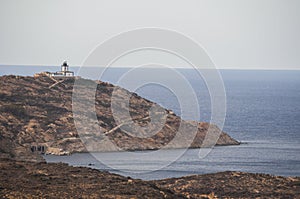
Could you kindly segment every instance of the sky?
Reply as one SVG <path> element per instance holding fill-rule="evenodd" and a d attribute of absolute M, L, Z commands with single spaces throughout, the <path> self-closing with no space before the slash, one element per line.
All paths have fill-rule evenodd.
<path fill-rule="evenodd" d="M 90 52 L 103 42 L 117 34 L 139 28 L 152 27 L 173 30 L 192 38 L 204 48 L 218 68 L 227 69 L 237 68 L 242 69 L 300 69 L 300 0 L 191 0 L 187 1 L 169 0 L 153 0 L 149 1 L 141 0 L 130 0 L 126 1 L 114 0 L 30 0 L 23 1 L 16 0 L 0 0 L 0 65 L 60 65 L 63 60 L 68 60 L 71 65 L 82 65 Z M 119 62 L 120 66 L 130 65 L 130 57 L 123 62 Z M 144 56 L 132 56 L 132 59 L 140 58 Z M 180 67 L 179 64 L 173 67 Z"/>

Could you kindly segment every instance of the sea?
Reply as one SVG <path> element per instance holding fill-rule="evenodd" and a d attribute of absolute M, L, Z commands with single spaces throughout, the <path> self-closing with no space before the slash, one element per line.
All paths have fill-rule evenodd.
<path fill-rule="evenodd" d="M 217 99 L 224 97 L 226 101 L 225 105 L 226 113 L 224 120 L 223 131 L 242 143 L 237 146 L 219 146 L 202 150 L 208 150 L 205 157 L 199 156 L 199 149 L 184 149 L 162 150 L 157 153 L 149 152 L 114 152 L 92 153 L 79 153 L 68 156 L 56 156 L 48 155 L 44 156 L 47 162 L 62 162 L 77 166 L 89 167 L 136 178 L 147 180 L 159 179 L 198 174 L 212 173 L 226 171 L 237 171 L 286 176 L 300 176 L 300 70 L 218 70 L 223 92 L 217 93 Z M 213 111 L 210 86 L 201 72 L 194 69 L 147 68 L 138 69 L 126 68 L 109 68 L 105 70 L 94 67 L 87 68 L 71 67 L 76 74 L 86 78 L 97 79 L 115 84 L 130 90 L 145 98 L 155 102 L 187 120 L 205 121 L 210 122 L 213 116 Z M 60 67 L 50 66 L 0 66 L 0 75 L 18 75 L 29 76 L 42 71 L 57 71 Z M 181 102 L 192 96 L 197 98 L 197 105 L 188 103 L 182 106 Z M 183 89 L 186 98 L 182 101 L 182 96 L 174 91 Z M 150 153 L 144 158 L 138 158 L 137 153 Z M 190 90 L 184 90 L 185 83 L 189 85 L 194 95 L 191 95 Z M 198 105 L 200 110 L 198 115 L 192 114 Z M 164 84 L 156 81 L 162 80 Z"/>

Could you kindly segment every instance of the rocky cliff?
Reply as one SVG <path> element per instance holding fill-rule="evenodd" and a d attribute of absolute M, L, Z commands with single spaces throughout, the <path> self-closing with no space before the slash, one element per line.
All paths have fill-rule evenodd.
<path fill-rule="evenodd" d="M 81 82 L 78 92 L 82 101 L 89 102 L 85 98 L 88 86 L 96 88 L 95 97 L 95 103 L 88 107 L 94 107 L 97 121 L 93 130 L 85 129 L 86 124 L 95 123 L 92 116 L 88 115 L 89 111 L 86 107 L 86 104 L 78 107 L 75 116 L 72 110 L 72 96 L 75 78 L 55 79 L 42 75 L 34 77 L 10 76 L 0 76 L 0 155 L 6 157 L 22 157 L 26 159 L 32 159 L 36 151 L 41 152 L 57 154 L 66 154 L 76 152 L 83 152 L 87 150 L 98 151 L 127 150 L 139 150 L 158 149 L 164 147 L 168 148 L 197 147 L 203 146 L 203 141 L 209 129 L 211 135 L 216 136 L 220 135 L 216 144 L 219 145 L 234 145 L 239 143 L 227 134 L 221 131 L 217 126 L 203 122 L 183 121 L 171 111 L 165 109 L 154 103 L 126 90 L 105 82 L 88 80 L 80 78 L 76 80 Z M 136 130 L 129 127 L 126 122 L 115 121 L 111 108 L 112 93 L 115 92 L 116 104 L 118 110 L 127 108 L 135 126 L 143 127 L 149 125 L 150 121 L 149 112 L 153 107 L 157 110 L 155 113 L 164 112 L 163 125 L 156 133 L 150 136 L 137 136 L 132 132 Z M 121 101 L 126 95 L 130 95 L 130 103 L 127 105 Z M 140 135 L 148 135 L 146 130 L 139 130 Z M 76 117 L 80 124 L 75 126 L 74 118 Z M 155 129 L 155 125 L 151 124 L 148 129 Z M 179 142 L 172 142 L 176 136 Z M 196 126 L 195 134 L 191 133 Z M 77 131 L 80 127 L 80 133 Z"/>

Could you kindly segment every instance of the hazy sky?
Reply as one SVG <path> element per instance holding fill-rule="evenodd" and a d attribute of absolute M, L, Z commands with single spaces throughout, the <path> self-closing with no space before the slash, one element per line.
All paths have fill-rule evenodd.
<path fill-rule="evenodd" d="M 300 0 L 191 0 L 187 1 L 165 0 L 153 0 L 149 1 L 141 0 L 96 0 L 78 0 L 0 0 L 0 65 L 59 65 L 65 59 L 69 60 L 71 65 L 81 65 L 91 50 L 99 44 L 112 36 L 122 32 L 138 28 L 151 27 L 166 28 L 180 32 L 194 39 L 204 47 L 219 68 L 269 68 L 282 69 L 293 68 L 300 69 Z"/>

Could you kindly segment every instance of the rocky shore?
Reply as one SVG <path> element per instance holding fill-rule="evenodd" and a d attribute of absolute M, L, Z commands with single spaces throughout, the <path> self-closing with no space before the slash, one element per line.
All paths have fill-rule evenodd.
<path fill-rule="evenodd" d="M 169 110 L 124 89 L 105 82 L 76 78 L 82 85 L 76 87 L 78 95 L 82 103 L 77 108 L 77 115 L 72 108 L 72 96 L 75 78 L 55 79 L 42 74 L 34 77 L 12 76 L 0 76 L 0 157 L 5 158 L 9 157 L 21 160 L 42 161 L 36 153 L 46 153 L 58 155 L 65 155 L 76 152 L 94 151 L 145 150 L 150 150 L 164 148 L 185 148 L 190 147 L 195 148 L 213 145 L 213 138 L 217 137 L 217 145 L 235 145 L 240 144 L 216 126 L 205 122 L 185 121 Z M 134 135 L 133 131 L 137 131 L 142 135 L 148 135 L 146 130 L 136 128 L 147 126 L 150 122 L 149 112 L 153 107 L 157 111 L 153 114 L 165 113 L 162 128 L 152 135 L 143 137 Z M 121 118 L 121 124 L 116 122 L 111 109 L 112 92 L 116 93 L 115 98 L 117 102 L 116 109 L 120 110 L 127 109 L 136 127 L 131 128 L 125 118 Z M 87 93 L 94 88 L 95 103 L 90 105 Z M 209 130 L 210 136 L 205 146 L 203 142 Z M 129 105 L 122 100 L 129 95 L 130 97 Z M 149 125 L 148 130 L 155 130 L 157 125 Z M 94 129 L 86 128 L 87 124 L 92 124 Z M 94 111 L 97 122 L 91 116 Z M 75 126 L 75 117 L 79 123 Z M 77 131 L 80 126 L 81 134 Z M 175 136 L 179 137 L 175 143 Z"/>
<path fill-rule="evenodd" d="M 80 120 L 89 123 L 95 122 L 86 113 L 86 106 L 79 107 L 80 114 L 76 116 L 72 111 L 72 94 L 75 78 L 57 80 L 41 75 L 34 77 L 6 76 L 0 77 L 0 198 L 299 198 L 300 192 L 300 177 L 282 177 L 263 174 L 255 174 L 239 172 L 226 172 L 150 181 L 145 181 L 84 167 L 74 167 L 61 163 L 45 163 L 41 153 L 49 153 L 57 155 L 65 155 L 75 152 L 84 152 L 88 150 L 102 151 L 125 150 L 138 150 L 159 149 L 164 147 L 175 148 L 190 147 L 194 148 L 210 146 L 203 144 L 208 131 L 213 136 L 218 136 L 216 145 L 235 145 L 240 144 L 216 126 L 205 122 L 185 121 L 170 111 L 133 93 L 104 82 L 79 79 L 86 85 L 97 88 L 95 104 L 97 124 L 93 133 L 88 130 L 83 129 L 84 133 L 79 135 L 74 123 L 74 118 L 78 116 Z M 117 124 L 111 112 L 111 98 L 113 90 L 117 90 L 117 98 L 121 99 L 127 95 L 131 95 L 129 107 L 130 114 L 137 125 L 144 126 L 149 123 L 149 110 L 154 107 L 160 112 L 166 112 L 165 123 L 162 129 L 152 136 L 144 138 L 133 136 L 131 131 Z M 98 141 L 104 141 L 104 145 L 106 140 L 111 142 L 117 147 L 98 147 Z M 180 124 L 183 130 L 179 132 L 180 142 L 171 143 L 178 131 Z M 85 94 L 86 88 L 82 88 L 81 100 L 88 102 Z M 190 144 L 188 139 L 191 135 L 190 131 L 195 127 L 196 131 Z M 121 100 L 117 108 L 121 109 L 127 106 Z"/>
<path fill-rule="evenodd" d="M 0 159 L 0 197 L 3 198 L 168 198 L 172 199 L 181 198 L 248 198 L 299 198 L 300 194 L 300 177 L 282 177 L 263 174 L 255 174 L 239 172 L 224 172 L 212 174 L 196 175 L 179 178 L 175 178 L 153 181 L 145 181 L 122 176 L 89 168 L 68 166 L 67 164 L 59 163 L 45 163 L 19 162 L 8 159 Z"/>

